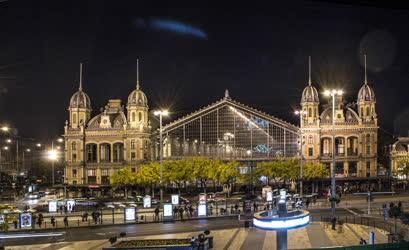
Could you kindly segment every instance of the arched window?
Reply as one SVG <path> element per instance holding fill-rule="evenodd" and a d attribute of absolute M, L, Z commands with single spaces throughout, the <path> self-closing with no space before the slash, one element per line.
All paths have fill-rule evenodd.
<path fill-rule="evenodd" d="M 73 123 L 75 124 L 77 122 L 77 118 L 76 114 L 73 114 Z"/>
<path fill-rule="evenodd" d="M 364 110 L 362 106 L 360 110 L 362 111 L 360 112 L 361 114 L 359 115 L 364 116 Z"/>
<path fill-rule="evenodd" d="M 366 109 L 366 115 L 369 116 L 370 116 L 370 109 L 369 105 Z"/>
<path fill-rule="evenodd" d="M 135 140 L 131 140 L 131 149 L 135 149 Z"/>
<path fill-rule="evenodd" d="M 314 107 L 313 112 L 313 117 L 316 117 L 316 109 Z"/>
<path fill-rule="evenodd" d="M 312 108 L 310 107 L 308 111 L 308 116 L 311 117 L 312 117 Z"/>
<path fill-rule="evenodd" d="M 370 134 L 367 134 L 366 137 L 366 143 L 370 143 L 370 138 L 371 138 Z"/>
<path fill-rule="evenodd" d="M 132 121 L 135 121 L 135 112 L 132 112 Z"/>
<path fill-rule="evenodd" d="M 308 144 L 313 144 L 314 142 L 313 137 L 311 134 L 308 138 Z"/>
<path fill-rule="evenodd" d="M 142 122 L 142 111 L 141 113 L 140 111 L 138 116 L 140 117 L 138 117 L 140 122 L 141 120 Z"/>
<path fill-rule="evenodd" d="M 76 142 L 72 142 L 72 151 L 75 151 L 76 149 Z"/>

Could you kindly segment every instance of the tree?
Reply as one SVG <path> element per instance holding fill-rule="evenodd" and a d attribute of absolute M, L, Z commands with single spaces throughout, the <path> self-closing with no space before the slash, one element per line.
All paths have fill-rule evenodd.
<path fill-rule="evenodd" d="M 165 178 L 168 183 L 174 183 L 176 184 L 178 188 L 179 194 L 181 193 L 181 187 L 183 183 L 186 187 L 186 182 L 188 182 L 192 180 L 193 179 L 192 172 L 193 171 L 192 164 L 189 164 L 189 162 L 185 160 L 170 160 L 164 162 L 164 174 Z"/>
<path fill-rule="evenodd" d="M 152 162 L 145 164 L 141 165 L 137 174 L 137 183 L 146 186 L 151 186 L 152 190 L 152 196 L 154 196 L 153 192 L 154 188 L 155 185 L 160 182 L 160 164 L 157 162 Z"/>
<path fill-rule="evenodd" d="M 227 189 L 229 190 L 227 195 L 230 196 L 230 193 L 231 187 L 237 178 L 238 177 L 240 176 L 240 172 L 237 168 L 239 164 L 235 161 L 223 162 L 218 161 L 218 172 L 219 170 L 218 179 L 219 183 L 226 184 L 227 184 L 229 188 Z"/>
<path fill-rule="evenodd" d="M 295 182 L 299 177 L 300 169 L 299 160 L 294 158 L 290 159 L 280 158 L 273 161 L 266 162 L 262 162 L 257 165 L 257 170 L 260 175 L 268 177 L 267 185 L 270 179 L 274 180 L 274 182 L 283 181 L 284 186 L 287 181 L 291 181 L 294 187 Z"/>
<path fill-rule="evenodd" d="M 128 187 L 132 185 L 136 184 L 137 177 L 135 173 L 131 171 L 130 167 L 126 167 L 124 168 L 119 170 L 114 173 L 111 177 L 111 183 L 115 186 L 124 187 L 124 194 L 126 200 L 128 196 Z"/>
<path fill-rule="evenodd" d="M 202 157 L 192 157 L 194 158 L 190 158 L 186 159 L 187 162 L 193 170 L 192 174 L 195 179 L 200 182 L 201 187 L 202 187 L 204 192 L 206 193 L 207 181 L 209 179 L 213 176 L 214 176 L 214 173 L 209 172 L 213 171 L 211 162 L 208 158 Z"/>
<path fill-rule="evenodd" d="M 303 178 L 311 180 L 313 180 L 312 185 L 312 190 L 313 194 L 315 190 L 315 185 L 314 180 L 319 178 L 323 178 L 329 176 L 329 171 L 325 164 L 319 163 L 307 162 L 307 163 L 303 165 Z"/>

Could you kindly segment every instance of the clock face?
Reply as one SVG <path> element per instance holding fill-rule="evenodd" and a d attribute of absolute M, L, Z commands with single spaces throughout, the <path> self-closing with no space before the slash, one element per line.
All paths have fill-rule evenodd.
<path fill-rule="evenodd" d="M 103 121 L 104 124 L 107 124 L 107 120 L 105 118 Z"/>

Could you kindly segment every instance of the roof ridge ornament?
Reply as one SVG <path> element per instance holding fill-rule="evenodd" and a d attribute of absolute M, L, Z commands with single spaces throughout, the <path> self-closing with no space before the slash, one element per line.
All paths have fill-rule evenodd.
<path fill-rule="evenodd" d="M 311 56 L 309 56 L 309 76 L 308 83 L 310 87 L 311 85 Z"/>
<path fill-rule="evenodd" d="M 230 100 L 231 98 L 229 94 L 229 91 L 226 87 L 224 99 L 226 100 Z"/>
<path fill-rule="evenodd" d="M 82 91 L 82 70 L 83 66 L 82 68 L 82 63 L 80 63 L 80 77 L 79 81 L 80 79 L 79 84 L 79 91 Z"/>
<path fill-rule="evenodd" d="M 136 90 L 139 90 L 140 89 L 139 78 L 139 59 L 137 59 L 137 77 Z"/>
<path fill-rule="evenodd" d="M 367 62 L 366 53 L 364 53 L 364 67 L 365 73 L 364 84 L 367 84 Z"/>

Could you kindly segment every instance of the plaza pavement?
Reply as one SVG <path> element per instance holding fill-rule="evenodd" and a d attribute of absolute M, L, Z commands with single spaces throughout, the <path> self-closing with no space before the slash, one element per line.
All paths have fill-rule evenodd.
<path fill-rule="evenodd" d="M 354 224 L 344 224 L 342 232 L 332 230 L 329 225 L 321 222 L 313 222 L 307 227 L 288 231 L 288 249 L 303 249 L 307 248 L 345 246 L 359 245 L 360 238 L 363 237 L 369 244 L 369 234 L 372 229 L 375 233 L 376 243 L 387 243 L 387 232 L 376 228 Z M 210 234 L 214 236 L 214 250 L 237 250 L 258 249 L 263 250 L 276 249 L 276 233 L 273 231 L 266 231 L 255 228 L 235 228 L 237 229 L 213 230 Z M 75 250 L 73 249 L 94 250 L 101 249 L 110 245 L 108 240 L 98 240 L 67 242 L 57 242 L 46 244 L 6 247 L 7 250 Z M 133 237 L 127 239 L 188 238 L 197 235 L 202 232 L 189 232 L 184 233 L 156 235 Z"/>

